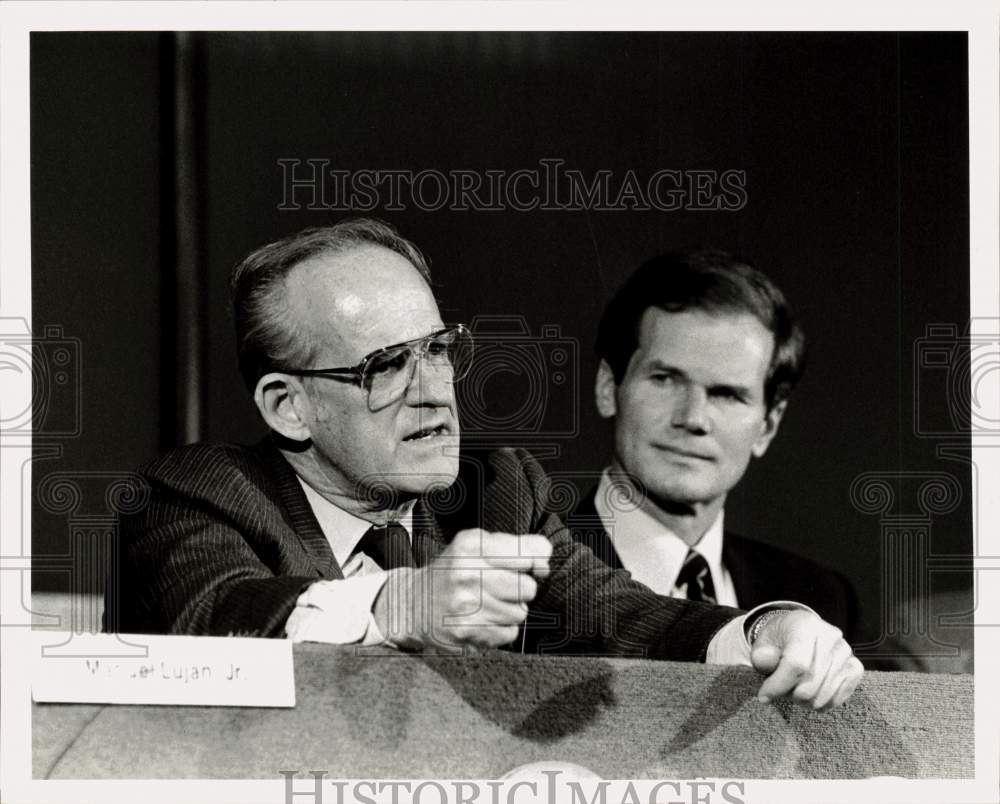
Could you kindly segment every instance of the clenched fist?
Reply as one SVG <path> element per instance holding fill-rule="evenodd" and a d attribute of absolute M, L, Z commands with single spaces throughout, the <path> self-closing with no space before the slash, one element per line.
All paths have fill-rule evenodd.
<path fill-rule="evenodd" d="M 393 570 L 376 600 L 374 610 L 375 621 L 384 636 L 396 646 L 410 650 L 470 646 L 477 648 L 495 647 L 512 642 L 527 614 L 528 604 L 536 594 L 538 580 L 547 577 L 552 546 L 547 538 L 538 534 L 516 535 L 471 529 L 460 531 L 437 559 L 424 568 Z"/>

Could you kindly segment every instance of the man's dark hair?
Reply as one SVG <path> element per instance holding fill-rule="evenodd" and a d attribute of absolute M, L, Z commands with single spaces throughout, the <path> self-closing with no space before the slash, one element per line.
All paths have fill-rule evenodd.
<path fill-rule="evenodd" d="M 712 314 L 727 313 L 746 313 L 754 316 L 774 335 L 775 345 L 765 383 L 765 400 L 768 411 L 780 402 L 787 399 L 801 377 L 805 367 L 805 338 L 781 291 L 748 261 L 716 249 L 701 249 L 669 253 L 647 260 L 633 273 L 608 304 L 600 321 L 595 349 L 598 356 L 607 361 L 617 383 L 622 383 L 632 356 L 638 347 L 640 322 L 646 310 L 653 307 L 669 312 L 697 310 Z"/>
<path fill-rule="evenodd" d="M 365 245 L 377 245 L 398 253 L 409 261 L 430 285 L 430 271 L 427 261 L 416 246 L 401 236 L 392 225 L 374 219 L 354 218 L 330 226 L 307 229 L 256 249 L 233 269 L 230 279 L 231 302 L 235 321 L 239 368 L 245 383 L 252 394 L 261 376 L 276 369 L 308 367 L 315 358 L 315 346 L 290 313 L 284 281 L 295 266 L 316 255 L 341 253 Z"/>

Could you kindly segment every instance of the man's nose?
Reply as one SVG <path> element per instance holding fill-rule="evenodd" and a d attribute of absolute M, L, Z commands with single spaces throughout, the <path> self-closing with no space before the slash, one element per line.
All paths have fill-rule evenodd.
<path fill-rule="evenodd" d="M 671 418 L 671 425 L 678 428 L 682 428 L 694 433 L 705 434 L 711 431 L 711 420 L 708 407 L 708 398 L 705 389 L 689 383 L 680 391 L 675 401 Z"/>
<path fill-rule="evenodd" d="M 413 405 L 438 406 L 449 406 L 453 403 L 454 395 L 454 385 L 451 380 L 452 374 L 450 367 L 431 364 L 423 358 L 415 355 L 411 378 L 406 390 L 405 400 L 407 404 Z"/>

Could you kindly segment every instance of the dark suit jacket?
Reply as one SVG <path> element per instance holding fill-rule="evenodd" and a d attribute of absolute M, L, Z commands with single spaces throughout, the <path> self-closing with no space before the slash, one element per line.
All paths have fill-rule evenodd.
<path fill-rule="evenodd" d="M 722 559 L 732 578 L 739 606 L 746 610 L 770 601 L 791 600 L 808 605 L 827 621 L 841 629 L 849 642 L 857 638 L 859 623 L 857 598 L 852 586 L 841 574 L 779 548 L 726 531 L 723 538 Z M 622 569 L 623 565 L 599 517 L 594 502 L 597 489 L 593 489 L 566 519 L 574 540 L 588 547 L 603 561 L 614 569 Z"/>
<path fill-rule="evenodd" d="M 279 637 L 299 594 L 314 581 L 343 576 L 290 465 L 269 439 L 252 447 L 200 444 L 173 451 L 139 471 L 146 487 L 134 491 L 150 500 L 138 513 L 121 517 L 119 563 L 106 592 L 105 630 L 125 632 L 264 636 Z M 515 646 L 541 652 L 626 654 L 677 660 L 703 659 L 710 638 L 740 611 L 674 600 L 655 595 L 624 572 L 612 570 L 574 542 L 558 518 L 546 512 L 547 480 L 528 452 L 508 449 L 487 453 L 462 453 L 459 479 L 449 488 L 421 499 L 414 511 L 413 541 L 418 564 L 429 563 L 461 528 L 477 527 L 518 534 L 543 533 L 554 543 L 549 578 L 540 583 L 525 630 Z"/>

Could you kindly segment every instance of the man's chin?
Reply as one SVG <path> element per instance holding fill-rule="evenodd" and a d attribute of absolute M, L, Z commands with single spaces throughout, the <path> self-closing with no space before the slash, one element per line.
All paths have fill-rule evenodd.
<path fill-rule="evenodd" d="M 654 487 L 647 489 L 649 499 L 664 510 L 668 510 L 674 506 L 687 507 L 696 505 L 712 499 L 718 495 L 717 491 L 708 484 L 689 483 L 691 484 L 677 484 L 667 487 Z"/>
<path fill-rule="evenodd" d="M 435 492 L 440 493 L 452 486 L 457 476 L 457 466 L 453 467 L 447 464 L 433 467 L 422 467 L 403 471 L 382 473 L 364 478 L 358 487 L 356 496 L 372 510 L 392 510 L 400 508 L 411 501 Z"/>
<path fill-rule="evenodd" d="M 416 461 L 412 461 L 408 467 L 408 471 L 402 472 L 398 479 L 398 488 L 407 493 L 417 496 L 444 489 L 452 485 L 457 478 L 459 466 L 459 459 L 456 450 L 454 455 L 438 452 Z"/>

